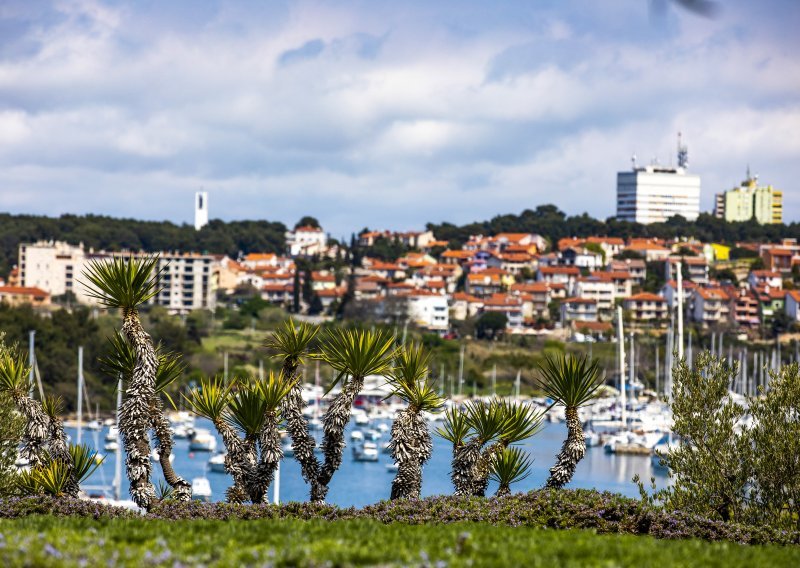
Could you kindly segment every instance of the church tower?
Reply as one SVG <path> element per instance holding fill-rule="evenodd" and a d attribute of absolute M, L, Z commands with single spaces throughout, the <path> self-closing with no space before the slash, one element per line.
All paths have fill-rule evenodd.
<path fill-rule="evenodd" d="M 197 192 L 195 196 L 195 218 L 194 225 L 196 230 L 199 230 L 203 227 L 208 224 L 208 192 Z"/>

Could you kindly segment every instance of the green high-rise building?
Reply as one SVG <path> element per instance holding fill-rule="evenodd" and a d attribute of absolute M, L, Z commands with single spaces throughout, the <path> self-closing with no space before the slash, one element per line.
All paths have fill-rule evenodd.
<path fill-rule="evenodd" d="M 754 218 L 760 224 L 782 223 L 782 201 L 783 193 L 770 186 L 758 186 L 758 176 L 750 176 L 748 170 L 748 176 L 741 186 L 716 195 L 715 216 L 729 222 L 737 222 L 748 221 Z"/>

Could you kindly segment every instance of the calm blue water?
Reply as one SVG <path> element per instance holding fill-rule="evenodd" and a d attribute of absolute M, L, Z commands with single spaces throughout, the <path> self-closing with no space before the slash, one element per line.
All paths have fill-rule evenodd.
<path fill-rule="evenodd" d="M 607 490 L 633 497 L 638 496 L 638 491 L 631 479 L 637 472 L 646 483 L 654 475 L 659 488 L 667 484 L 667 475 L 652 470 L 649 457 L 606 454 L 601 447 L 587 448 L 586 457 L 579 463 L 574 478 L 568 487 Z M 352 421 L 347 430 L 348 447 L 345 451 L 343 463 L 331 481 L 328 502 L 341 506 L 363 506 L 389 498 L 394 473 L 387 471 L 386 465 L 392 462 L 391 457 L 381 452 L 379 462 L 356 462 L 352 460 L 350 433 L 354 427 Z M 512 491 L 525 491 L 542 487 L 566 434 L 566 425 L 545 423 L 543 430 L 522 445 L 534 458 L 531 474 L 528 478 L 512 486 Z M 223 473 L 206 472 L 206 462 L 212 454 L 201 452 L 189 453 L 187 439 L 175 440 L 173 467 L 177 473 L 188 480 L 206 475 L 210 482 L 214 500 L 224 500 L 225 489 L 231 485 L 230 477 Z M 454 491 L 449 476 L 452 444 L 434 435 L 434 452 L 423 473 L 423 495 L 450 494 Z M 304 501 L 308 499 L 308 487 L 301 477 L 299 464 L 291 457 L 285 457 L 281 463 L 280 480 L 280 501 Z M 103 464 L 85 484 L 89 485 L 111 485 L 114 475 L 114 454 L 110 453 Z M 97 432 L 83 430 L 83 442 L 99 449 L 102 455 L 107 428 Z M 123 499 L 128 499 L 128 484 L 125 475 L 123 451 L 122 455 Z M 213 424 L 204 419 L 197 419 L 196 426 L 214 432 Z M 153 463 L 153 480 L 162 479 L 159 464 Z M 389 440 L 389 431 L 382 434 L 379 444 Z M 67 432 L 75 442 L 77 431 L 68 428 Z M 222 450 L 224 446 L 219 436 L 217 450 Z M 497 486 L 490 483 L 489 492 L 493 493 Z"/>

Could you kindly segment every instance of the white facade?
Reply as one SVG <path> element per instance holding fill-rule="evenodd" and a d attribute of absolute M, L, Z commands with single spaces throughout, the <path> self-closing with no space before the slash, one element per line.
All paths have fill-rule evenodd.
<path fill-rule="evenodd" d="M 162 288 L 152 303 L 165 307 L 171 312 L 184 314 L 197 309 L 204 309 L 213 310 L 216 306 L 216 282 L 214 278 L 214 266 L 215 260 L 213 256 L 188 253 L 184 254 L 160 253 L 158 267 L 161 272 L 159 282 Z"/>
<path fill-rule="evenodd" d="M 286 245 L 289 253 L 292 257 L 301 256 L 311 256 L 321 254 L 325 252 L 327 243 L 327 236 L 321 229 L 313 227 L 297 227 L 294 231 L 287 231 L 286 236 Z"/>
<path fill-rule="evenodd" d="M 208 224 L 208 192 L 197 192 L 195 195 L 195 220 L 194 225 L 196 230 L 199 230 L 203 227 Z"/>
<path fill-rule="evenodd" d="M 449 320 L 448 299 L 446 295 L 430 294 L 421 295 L 413 294 L 408 296 L 407 313 L 410 321 L 418 326 L 429 330 L 445 332 L 449 329 Z"/>
<path fill-rule="evenodd" d="M 617 173 L 617 219 L 645 224 L 665 221 L 675 215 L 680 215 L 690 221 L 696 220 L 699 214 L 700 196 L 700 176 L 687 174 L 685 168 L 670 168 L 651 165 L 644 167 L 637 167 L 630 171 Z"/>
<path fill-rule="evenodd" d="M 25 287 L 34 287 L 45 291 L 54 296 L 59 296 L 69 292 L 74 293 L 78 301 L 84 303 L 90 303 L 90 299 L 86 296 L 84 287 L 78 283 L 82 280 L 82 273 L 87 259 L 82 245 L 78 246 L 71 245 L 65 242 L 53 241 L 40 241 L 35 243 L 20 243 L 19 248 L 19 264 L 20 286 Z"/>

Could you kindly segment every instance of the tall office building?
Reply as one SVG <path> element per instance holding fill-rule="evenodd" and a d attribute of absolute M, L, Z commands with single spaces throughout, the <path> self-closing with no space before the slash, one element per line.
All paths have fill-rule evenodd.
<path fill-rule="evenodd" d="M 678 214 L 691 221 L 696 220 L 699 214 L 701 184 L 699 176 L 687 174 L 688 155 L 686 146 L 681 145 L 679 134 L 678 149 L 678 167 L 666 167 L 656 164 L 640 167 L 636 165 L 635 156 L 632 160 L 632 171 L 617 172 L 617 219 L 645 224 L 665 221 Z"/>
<path fill-rule="evenodd" d="M 203 227 L 208 224 L 208 192 L 197 192 L 195 196 L 195 221 L 194 225 L 196 230 L 199 230 Z"/>
<path fill-rule="evenodd" d="M 748 167 L 747 178 L 740 186 L 716 195 L 715 204 L 715 216 L 729 222 L 739 222 L 748 221 L 754 218 L 759 224 L 777 224 L 782 223 L 783 206 L 782 201 L 782 191 L 775 189 L 771 186 L 758 186 L 758 176 L 751 176 Z"/>

